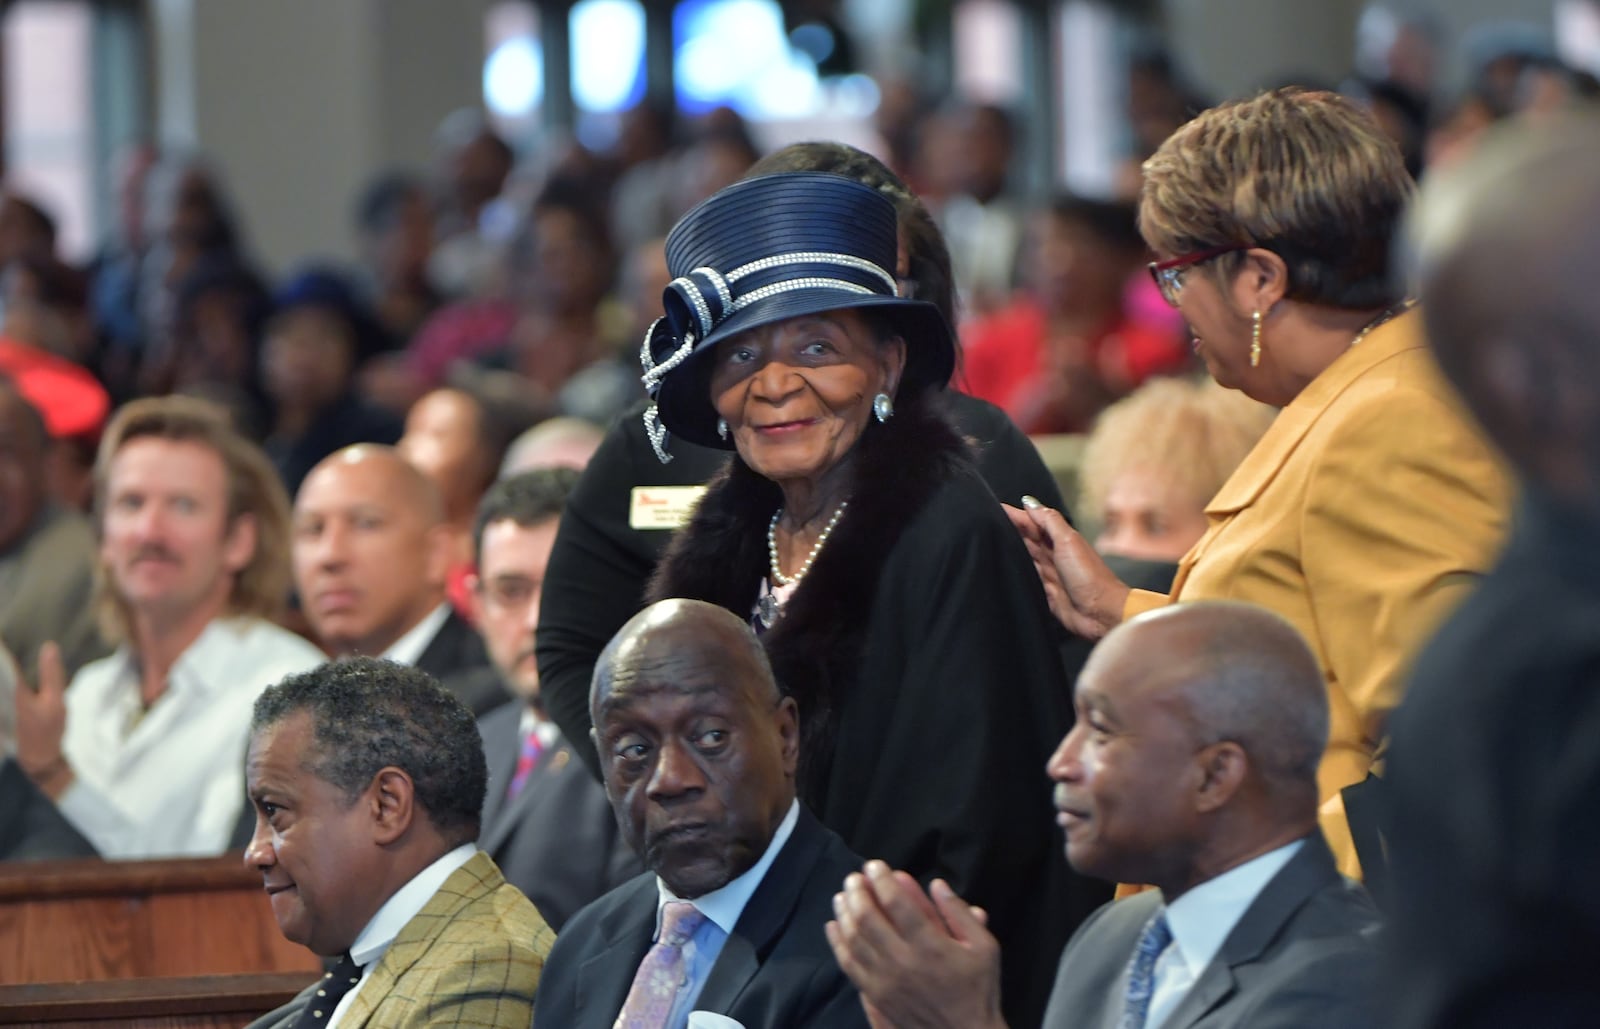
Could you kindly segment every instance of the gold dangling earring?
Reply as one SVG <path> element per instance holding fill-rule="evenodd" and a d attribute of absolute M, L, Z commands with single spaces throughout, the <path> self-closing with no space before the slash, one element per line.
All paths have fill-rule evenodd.
<path fill-rule="evenodd" d="M 1250 367 L 1259 367 L 1261 355 L 1261 330 L 1262 318 L 1261 313 L 1258 309 L 1253 311 L 1252 318 L 1252 339 L 1250 353 Z"/>

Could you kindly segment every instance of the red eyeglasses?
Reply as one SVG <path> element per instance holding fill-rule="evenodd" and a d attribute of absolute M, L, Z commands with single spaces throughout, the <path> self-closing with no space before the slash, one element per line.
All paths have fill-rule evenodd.
<path fill-rule="evenodd" d="M 1173 308 L 1178 308 L 1178 293 L 1182 286 L 1182 273 L 1190 267 L 1229 253 L 1249 249 L 1248 245 L 1231 245 L 1202 250 L 1163 261 L 1148 264 L 1148 271 L 1165 301 Z"/>

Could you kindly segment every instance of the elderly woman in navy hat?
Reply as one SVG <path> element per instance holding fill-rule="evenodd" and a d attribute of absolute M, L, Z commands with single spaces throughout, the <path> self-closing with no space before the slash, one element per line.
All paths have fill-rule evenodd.
<path fill-rule="evenodd" d="M 1038 1024 L 1064 936 L 1101 893 L 1070 877 L 1051 826 L 1044 762 L 1071 724 L 1070 691 L 1042 590 L 1025 550 L 941 410 L 941 392 L 956 359 L 951 329 L 935 306 L 897 296 L 895 209 L 885 196 L 843 176 L 791 172 L 751 179 L 726 188 L 691 211 L 668 236 L 666 311 L 645 342 L 646 382 L 657 404 L 646 416 L 658 446 L 671 434 L 737 454 L 709 489 L 659 567 L 649 598 L 690 597 L 718 603 L 749 619 L 765 643 L 778 680 L 798 702 L 802 717 L 801 799 L 855 850 L 925 879 L 940 875 L 971 902 L 984 906 L 1004 949 L 1005 1007 L 1016 1024 Z"/>

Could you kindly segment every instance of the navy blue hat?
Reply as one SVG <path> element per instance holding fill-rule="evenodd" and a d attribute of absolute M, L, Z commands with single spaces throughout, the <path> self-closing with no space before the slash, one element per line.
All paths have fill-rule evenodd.
<path fill-rule="evenodd" d="M 717 415 L 710 396 L 711 359 L 718 342 L 753 328 L 809 314 L 852 308 L 878 310 L 905 340 L 907 358 L 900 389 L 943 388 L 955 368 L 955 341 L 950 327 L 935 304 L 898 297 L 895 273 L 898 244 L 896 212 L 890 199 L 855 180 L 827 173 L 797 172 L 756 177 L 733 184 L 699 204 L 679 221 L 665 241 L 668 270 L 674 277 L 663 295 L 665 315 L 651 327 L 642 349 L 643 382 L 656 403 L 645 420 L 658 453 L 666 460 L 663 442 L 667 431 L 703 446 L 732 449 L 716 430 Z"/>

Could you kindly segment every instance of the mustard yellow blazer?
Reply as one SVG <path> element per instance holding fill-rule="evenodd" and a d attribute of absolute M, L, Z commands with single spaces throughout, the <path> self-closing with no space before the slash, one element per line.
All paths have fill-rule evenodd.
<path fill-rule="evenodd" d="M 1511 481 L 1425 349 L 1419 313 L 1412 310 L 1377 328 L 1323 371 L 1283 411 L 1207 507 L 1209 530 L 1181 561 L 1170 597 L 1136 590 L 1125 607 L 1126 618 L 1172 601 L 1230 599 L 1256 603 L 1288 619 L 1305 636 L 1322 666 L 1328 688 L 1332 731 L 1318 774 L 1324 831 L 1345 875 L 1360 875 L 1338 793 L 1365 778 L 1379 760 L 1388 715 L 1400 699 L 1408 662 L 1439 622 L 1465 597 L 1495 558 L 1509 526 Z"/>

